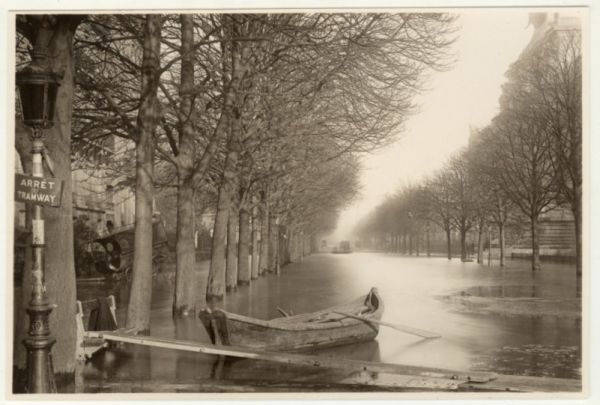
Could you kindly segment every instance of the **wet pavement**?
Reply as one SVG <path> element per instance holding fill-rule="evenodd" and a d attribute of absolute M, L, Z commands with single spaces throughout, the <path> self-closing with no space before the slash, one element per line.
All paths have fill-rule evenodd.
<path fill-rule="evenodd" d="M 532 275 L 527 261 L 509 261 L 505 269 L 441 258 L 412 257 L 379 253 L 354 253 L 347 255 L 317 254 L 283 268 L 280 277 L 271 273 L 227 296 L 224 306 L 227 310 L 254 317 L 267 319 L 279 316 L 277 306 L 297 313 L 310 312 L 349 301 L 365 293 L 373 286 L 378 287 L 386 307 L 382 320 L 437 332 L 443 336 L 439 339 L 425 340 L 382 326 L 376 341 L 318 351 L 317 355 L 421 366 L 468 370 L 492 371 L 497 373 L 568 378 L 581 378 L 581 291 L 573 265 L 544 263 L 542 271 Z M 247 391 L 247 384 L 257 388 L 263 380 L 265 387 L 305 380 L 316 370 L 250 360 L 220 359 L 213 356 L 125 345 L 97 355 L 85 365 L 79 379 L 79 390 L 84 392 L 175 391 L 190 392 L 213 391 Z M 210 342 L 198 319 L 171 320 L 171 309 L 173 285 L 167 269 L 155 277 L 152 308 L 152 336 Z M 112 292 L 117 298 L 119 323 L 123 325 L 128 289 L 121 283 L 77 285 L 79 298 L 84 300 Z M 314 390 L 328 390 L 330 386 L 318 385 L 316 381 L 336 381 L 336 373 L 320 370 L 314 384 Z M 202 262 L 197 268 L 198 290 L 204 294 L 208 263 Z"/>

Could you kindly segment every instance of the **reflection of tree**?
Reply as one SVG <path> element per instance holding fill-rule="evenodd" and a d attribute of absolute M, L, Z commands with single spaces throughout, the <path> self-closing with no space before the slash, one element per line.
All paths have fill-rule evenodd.
<path fill-rule="evenodd" d="M 116 346 L 99 351 L 92 356 L 88 363 L 93 369 L 95 371 L 90 370 L 88 365 L 84 371 L 84 379 L 89 381 L 97 379 L 104 380 L 109 380 L 119 376 L 120 372 L 135 361 L 136 356 L 131 355 L 131 353 L 123 347 Z"/>

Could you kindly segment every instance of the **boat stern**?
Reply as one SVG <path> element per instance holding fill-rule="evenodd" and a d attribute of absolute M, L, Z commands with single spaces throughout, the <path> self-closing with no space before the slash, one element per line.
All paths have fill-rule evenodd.
<path fill-rule="evenodd" d="M 204 308 L 199 312 L 199 317 L 209 336 L 212 344 L 225 345 L 231 345 L 227 313 L 220 309 L 212 309 Z"/>

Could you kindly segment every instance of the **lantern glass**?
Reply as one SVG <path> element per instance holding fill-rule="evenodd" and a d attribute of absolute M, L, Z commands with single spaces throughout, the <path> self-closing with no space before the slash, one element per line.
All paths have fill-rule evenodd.
<path fill-rule="evenodd" d="M 22 113 L 24 124 L 30 127 L 44 129 L 52 127 L 59 83 L 58 77 L 50 68 L 42 57 L 35 55 L 32 63 L 17 73 L 16 83 L 19 89 Z"/>
<path fill-rule="evenodd" d="M 29 81 L 19 83 L 19 87 L 22 111 L 24 124 L 30 127 L 41 128 L 49 128 L 53 126 L 53 121 L 58 84 L 53 82 Z"/>

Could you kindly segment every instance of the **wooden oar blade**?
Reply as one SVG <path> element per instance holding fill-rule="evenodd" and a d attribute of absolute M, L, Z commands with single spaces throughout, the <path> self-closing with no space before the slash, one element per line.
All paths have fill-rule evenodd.
<path fill-rule="evenodd" d="M 350 314 L 348 313 L 338 311 L 334 311 L 334 312 L 347 317 L 353 318 L 374 324 L 385 326 L 395 329 L 402 332 L 414 335 L 428 339 L 439 338 L 442 336 L 437 333 L 407 326 L 404 325 L 394 324 L 378 320 L 371 319 L 363 316 Z"/>
<path fill-rule="evenodd" d="M 396 324 L 391 324 L 385 323 L 385 326 L 388 326 L 400 331 L 418 336 L 429 339 L 441 338 L 441 335 L 437 333 L 420 329 L 415 328 L 408 326 Z M 384 325 L 384 323 L 381 324 Z"/>

